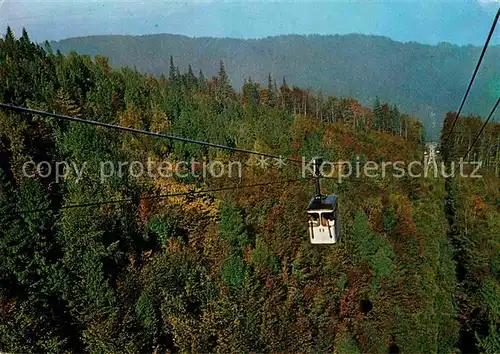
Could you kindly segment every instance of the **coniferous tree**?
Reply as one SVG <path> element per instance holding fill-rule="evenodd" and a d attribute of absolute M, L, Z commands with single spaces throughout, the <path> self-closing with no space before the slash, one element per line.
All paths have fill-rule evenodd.
<path fill-rule="evenodd" d="M 248 82 L 245 78 L 245 82 L 242 89 L 244 103 L 247 105 L 257 106 L 259 103 L 259 87 L 258 83 L 254 83 L 250 77 L 249 76 Z"/>
<path fill-rule="evenodd" d="M 189 64 L 187 76 L 187 80 L 186 78 L 188 88 L 190 88 L 190 89 L 197 86 L 197 79 L 193 72 L 191 65 Z"/>
<path fill-rule="evenodd" d="M 276 83 L 276 79 L 274 77 L 273 81 L 272 90 L 273 88 L 274 107 L 278 107 L 279 105 L 279 93 L 278 88 Z"/>
<path fill-rule="evenodd" d="M 391 110 L 390 112 L 391 120 L 391 131 L 393 134 L 400 135 L 401 133 L 401 129 L 400 114 L 398 109 L 396 105 L 394 105 Z"/>
<path fill-rule="evenodd" d="M 81 111 L 80 107 L 76 105 L 76 104 L 69 96 L 69 94 L 62 89 L 59 89 L 56 94 L 55 101 L 55 108 L 58 113 L 72 116 L 77 117 L 81 117 Z"/>
<path fill-rule="evenodd" d="M 222 60 L 220 60 L 220 64 L 217 79 L 216 95 L 216 99 L 225 105 L 230 98 L 232 94 L 232 88 L 224 64 Z"/>
<path fill-rule="evenodd" d="M 281 98 L 281 105 L 283 109 L 288 112 L 291 112 L 292 108 L 292 104 L 291 91 L 287 84 L 286 79 L 287 78 L 283 77 L 282 84 L 280 88 Z"/>
<path fill-rule="evenodd" d="M 17 45 L 17 41 L 16 40 L 13 32 L 10 26 L 8 26 L 7 29 L 5 36 L 4 43 L 4 48 L 6 57 L 7 56 L 11 56 L 11 57 L 16 54 L 17 54 L 15 50 Z"/>
<path fill-rule="evenodd" d="M 378 97 L 376 97 L 373 109 L 373 128 L 377 130 L 381 130 L 382 128 L 383 113 L 382 113 L 380 101 Z"/>
<path fill-rule="evenodd" d="M 207 81 L 204 74 L 202 70 L 200 70 L 198 80 L 198 88 L 200 92 L 206 93 L 207 91 Z"/>
<path fill-rule="evenodd" d="M 22 31 L 22 35 L 19 39 L 18 44 L 19 42 L 19 51 L 22 56 L 26 59 L 31 58 L 33 58 L 33 55 L 35 55 L 35 51 L 33 47 L 31 46 L 31 42 L 28 34 L 25 28 L 23 27 Z"/>
<path fill-rule="evenodd" d="M 271 75 L 271 73 L 268 73 L 267 93 L 267 103 L 270 107 L 274 107 L 275 105 L 276 97 L 275 95 L 275 91 L 272 78 Z"/>
<path fill-rule="evenodd" d="M 180 72 L 180 70 L 178 66 L 176 66 L 175 69 L 175 79 L 176 83 L 181 84 L 182 82 L 182 78 Z"/>
<path fill-rule="evenodd" d="M 169 77 L 169 81 L 173 84 L 175 84 L 177 80 L 177 69 L 174 64 L 173 56 L 171 54 L 170 58 Z"/>

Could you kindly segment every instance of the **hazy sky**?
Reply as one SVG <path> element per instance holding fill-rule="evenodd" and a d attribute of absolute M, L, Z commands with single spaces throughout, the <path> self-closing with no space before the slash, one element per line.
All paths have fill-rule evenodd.
<path fill-rule="evenodd" d="M 384 35 L 399 41 L 413 41 L 432 44 L 445 41 L 460 45 L 469 44 L 483 45 L 500 0 L 415 1 L 274 1 L 212 1 L 208 0 L 164 1 L 141 1 L 119 0 L 98 1 L 88 0 L 0 0 L 0 24 L 3 34 L 8 24 L 12 27 L 16 34 L 20 34 L 22 27 L 26 27 L 32 39 L 37 41 L 56 40 L 69 37 L 102 34 L 135 34 L 172 33 L 198 37 L 204 36 L 248 38 L 257 38 L 282 34 L 331 34 L 358 33 Z M 500 27 L 491 42 L 500 45 Z"/>

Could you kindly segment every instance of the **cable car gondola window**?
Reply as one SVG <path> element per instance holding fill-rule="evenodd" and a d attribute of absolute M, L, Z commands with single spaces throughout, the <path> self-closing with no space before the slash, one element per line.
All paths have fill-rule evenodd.
<path fill-rule="evenodd" d="M 318 213 L 311 213 L 309 214 L 310 216 L 310 220 L 314 227 L 315 226 L 319 226 L 319 220 L 320 218 Z"/>
<path fill-rule="evenodd" d="M 327 212 L 322 214 L 322 225 L 325 226 L 330 226 L 334 220 L 334 214 L 330 212 Z"/>

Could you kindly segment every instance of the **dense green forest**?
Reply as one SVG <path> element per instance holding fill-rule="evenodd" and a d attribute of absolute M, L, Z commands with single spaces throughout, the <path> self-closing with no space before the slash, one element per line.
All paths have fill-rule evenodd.
<path fill-rule="evenodd" d="M 50 43 L 52 47 L 65 53 L 74 50 L 82 54 L 107 56 L 113 65 L 135 67 L 141 72 L 159 75 L 164 74 L 170 55 L 178 62 L 181 70 L 188 70 L 188 64 L 210 76 L 216 75 L 220 58 L 227 65 L 230 78 L 235 87 L 243 86 L 243 80 L 249 76 L 258 82 L 266 82 L 268 72 L 279 78 L 286 77 L 289 82 L 298 86 L 337 96 L 354 97 L 364 105 L 371 106 L 377 96 L 396 105 L 401 109 L 416 116 L 423 122 L 430 140 L 437 140 L 444 116 L 447 111 L 454 109 L 462 97 L 482 48 L 471 46 L 460 46 L 444 43 L 434 46 L 412 42 L 406 43 L 397 42 L 385 37 L 355 34 L 347 35 L 291 35 L 248 40 L 227 38 L 192 38 L 180 35 L 160 34 L 140 36 L 96 36 L 72 38 Z M 486 115 L 485 107 L 497 98 L 500 91 L 500 46 L 490 46 L 464 112 Z"/>
<path fill-rule="evenodd" d="M 498 177 L 500 125 L 491 123 L 473 151 L 475 158 L 487 161 L 480 179 L 411 178 L 352 176 L 341 181 L 324 179 L 323 191 L 338 194 L 342 223 L 342 242 L 335 245 L 310 245 L 305 210 L 315 185 L 300 176 L 295 165 L 263 169 L 253 163 L 255 157 L 33 115 L 0 109 L 0 348 L 2 352 L 183 353 L 189 352 L 418 353 L 498 353 L 500 349 L 500 239 L 500 183 Z M 327 96 L 294 86 L 263 72 L 265 85 L 247 78 L 240 89 L 234 90 L 223 60 L 213 75 L 195 72 L 189 64 L 196 56 L 178 64 L 172 58 L 157 77 L 127 67 L 112 68 L 105 56 L 90 57 L 73 52 L 66 55 L 31 42 L 26 32 L 17 39 L 9 29 L 0 43 L 0 102 L 60 113 L 82 118 L 296 158 L 322 155 L 327 160 L 418 161 L 424 158 L 423 124 L 382 99 L 368 109 L 355 99 Z M 100 162 L 203 159 L 244 162 L 243 178 L 166 178 L 123 174 L 100 180 Z M 57 182 L 54 172 L 46 177 L 29 177 L 22 171 L 25 161 L 89 163 L 81 179 L 74 173 Z M 476 117 L 460 118 L 444 156 L 447 163 L 464 152 L 481 123 Z M 294 179 L 294 182 L 191 196 L 149 199 L 141 197 L 168 193 Z M 131 202 L 69 208 L 73 204 L 131 198 Z M 443 134 L 448 132 L 453 113 L 447 114 Z"/>

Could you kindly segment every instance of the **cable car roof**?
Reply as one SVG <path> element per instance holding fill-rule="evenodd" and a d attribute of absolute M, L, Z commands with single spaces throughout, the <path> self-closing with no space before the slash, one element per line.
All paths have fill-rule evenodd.
<path fill-rule="evenodd" d="M 316 196 L 311 199 L 308 205 L 307 209 L 308 211 L 315 210 L 335 210 L 337 207 L 337 196 L 333 194 L 328 195 L 319 197 Z"/>

